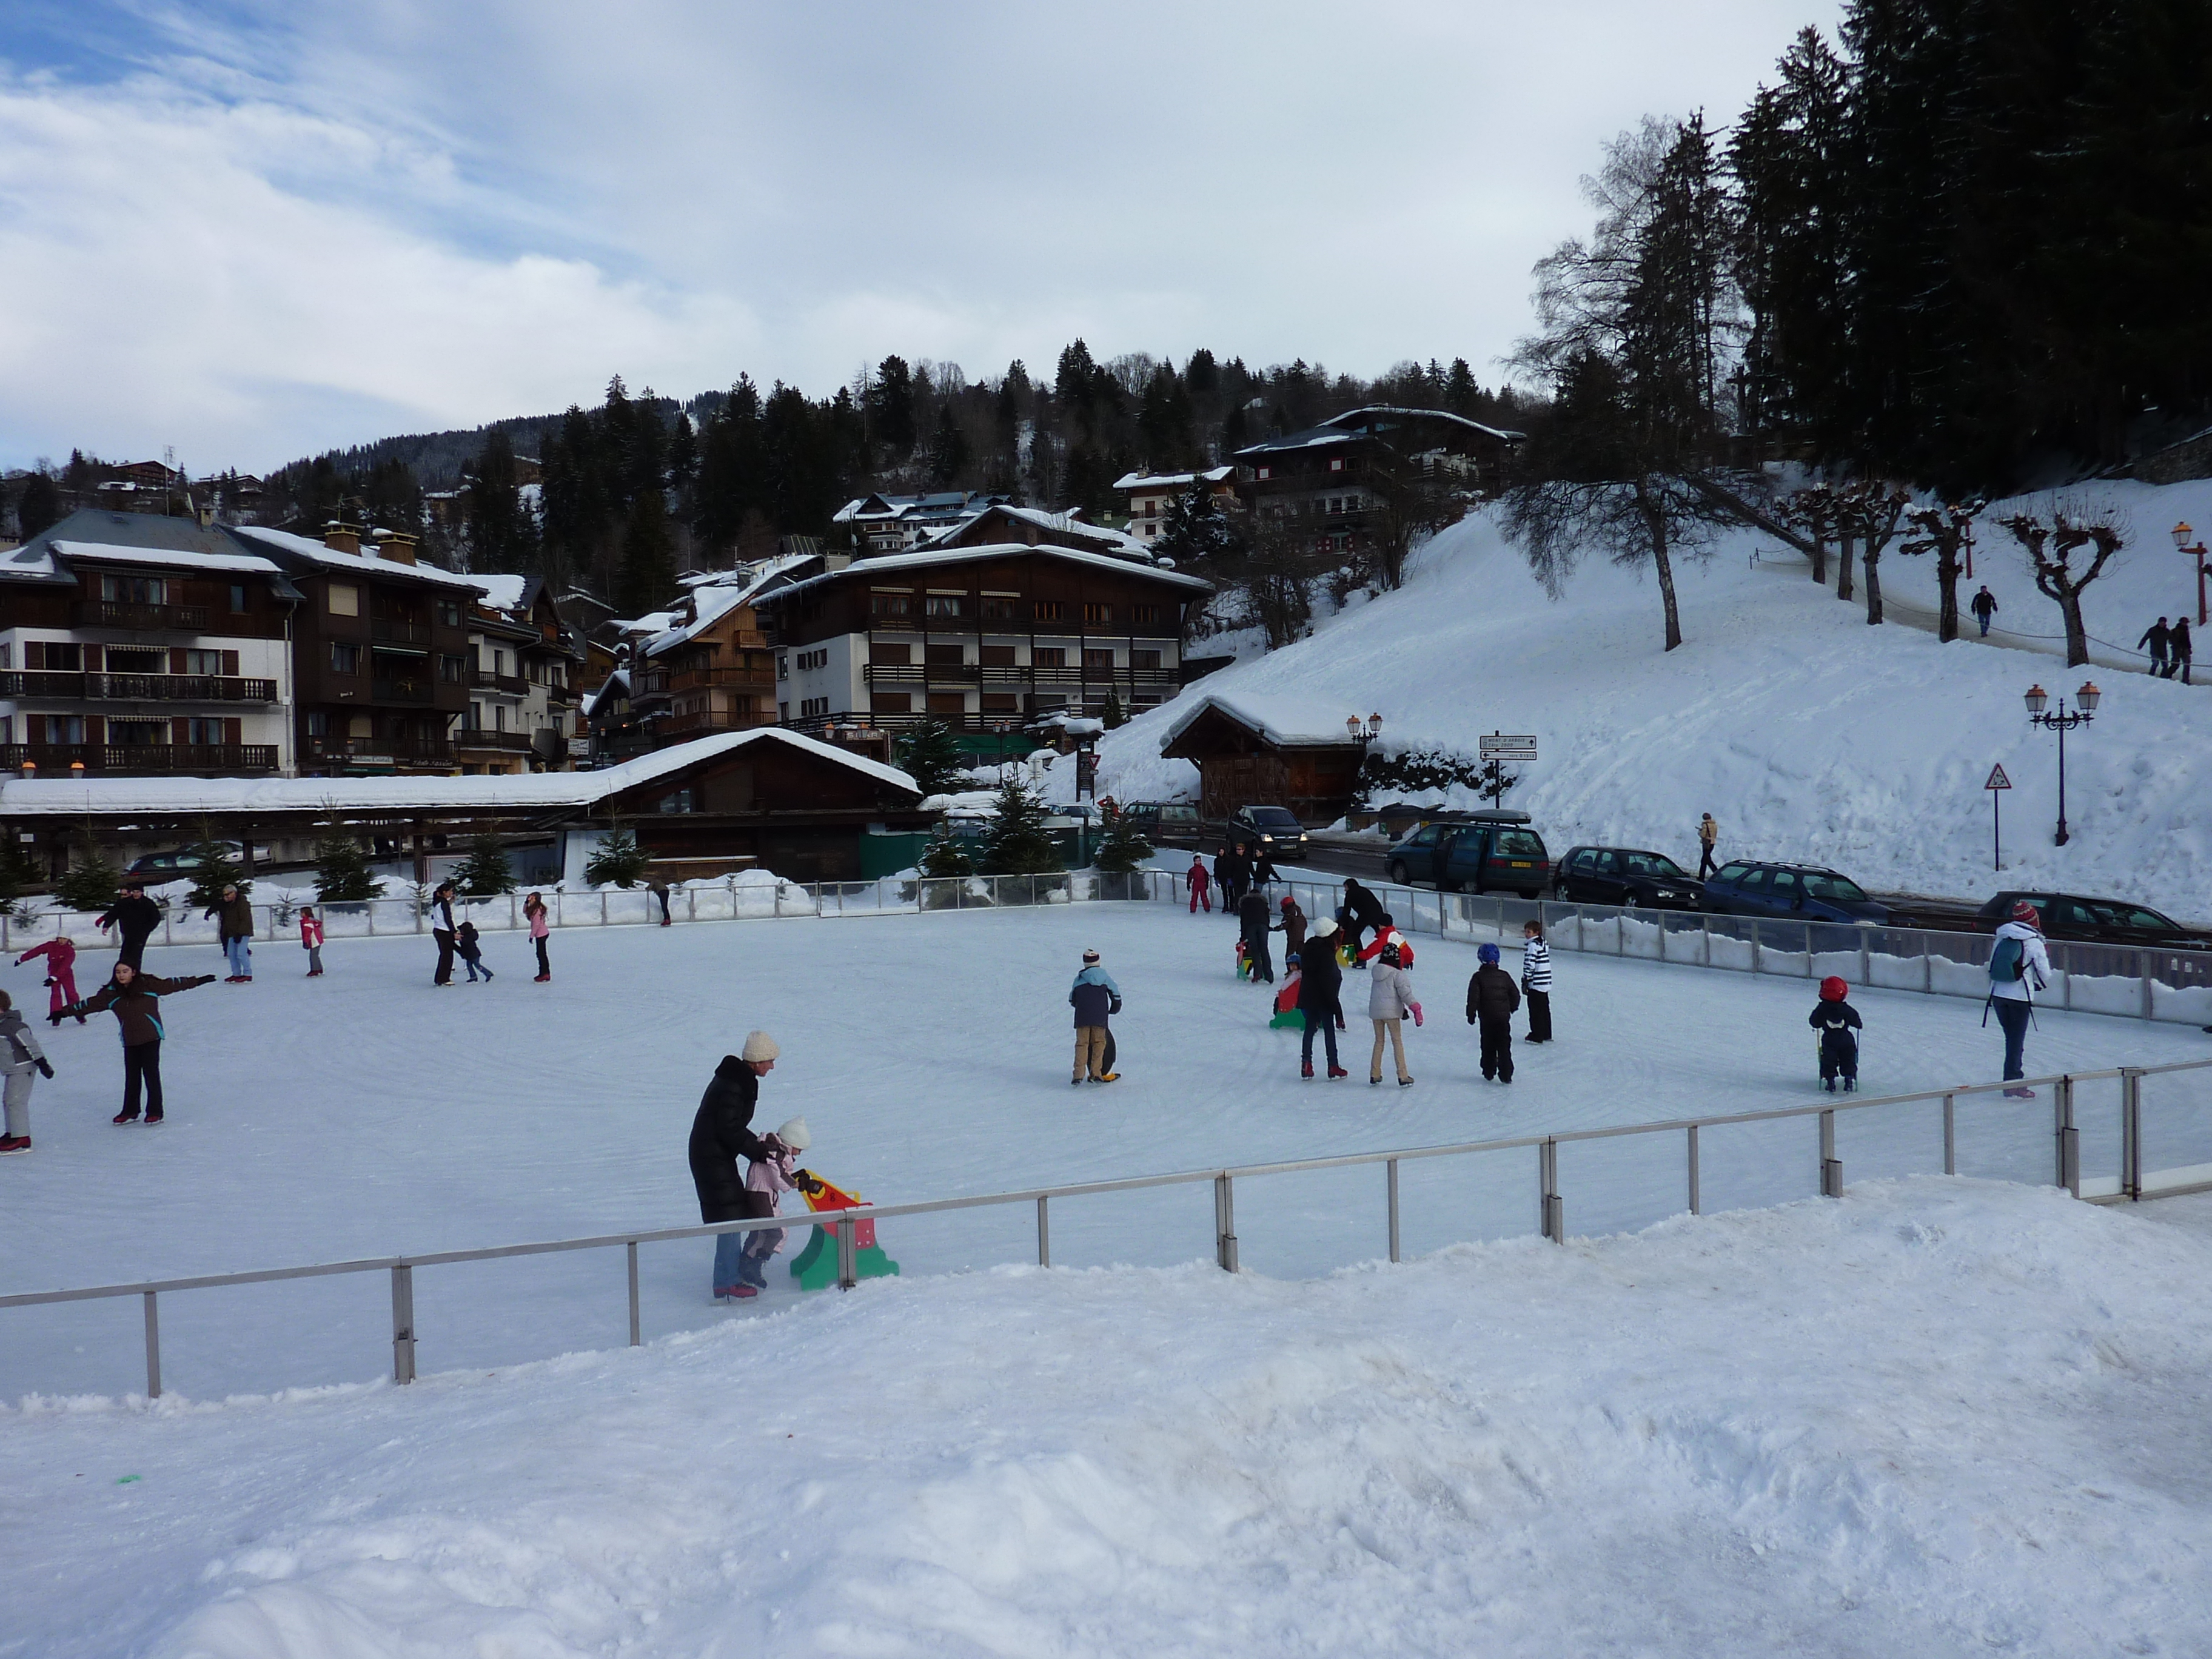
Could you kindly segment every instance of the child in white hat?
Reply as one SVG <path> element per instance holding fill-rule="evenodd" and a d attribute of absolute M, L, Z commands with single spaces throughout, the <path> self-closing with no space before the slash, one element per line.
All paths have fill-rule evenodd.
<path fill-rule="evenodd" d="M 770 1213 L 779 1213 L 782 1194 L 793 1190 L 811 1190 L 815 1183 L 810 1173 L 797 1165 L 798 1154 L 811 1146 L 811 1132 L 803 1116 L 790 1120 L 763 1140 L 769 1155 L 750 1161 L 745 1182 L 748 1189 L 768 1194 Z M 736 1296 L 748 1300 L 766 1288 L 765 1269 L 768 1261 L 781 1249 L 786 1237 L 785 1229 L 763 1229 L 750 1233 L 741 1252 Z"/>

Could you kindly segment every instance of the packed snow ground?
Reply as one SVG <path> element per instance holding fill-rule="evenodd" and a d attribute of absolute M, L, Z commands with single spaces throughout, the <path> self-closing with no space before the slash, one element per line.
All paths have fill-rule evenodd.
<path fill-rule="evenodd" d="M 41 1290 L 694 1224 L 684 1139 L 714 1063 L 756 1026 L 777 1035 L 785 1057 L 763 1086 L 762 1122 L 810 1119 L 812 1168 L 882 1202 L 1815 1103 L 1809 984 L 1559 953 L 1555 1045 L 1521 1048 L 1514 1085 L 1484 1085 L 1462 1004 L 1474 950 L 1423 937 L 1413 975 L 1430 1024 L 1407 1034 L 1415 1087 L 1368 1087 L 1364 975 L 1349 975 L 1348 1082 L 1299 1081 L 1295 1034 L 1268 1029 L 1267 993 L 1234 979 L 1231 923 L 1163 905 L 1093 903 L 1017 910 L 562 931 L 553 938 L 554 982 L 535 986 L 526 939 L 487 936 L 495 982 L 433 991 L 427 939 L 333 941 L 325 978 L 306 981 L 296 947 L 260 945 L 253 985 L 201 987 L 167 1006 L 167 1123 L 114 1127 L 121 1067 L 112 1018 L 47 1034 L 58 1078 L 36 1086 L 33 1153 L 0 1161 L 0 1291 Z M 191 1398 L 375 1378 L 390 1368 L 388 1279 L 372 1274 L 166 1296 L 161 1307 L 166 1387 Z M 616 1250 L 421 1269 L 414 1285 L 422 1370 L 496 1367 L 625 1340 L 623 1255 Z M 1242 1261 L 1278 1277 L 1317 1274 L 1384 1251 L 1384 1175 L 1371 1168 L 1245 1180 L 1237 1193 Z M 0 1400 L 143 1388 L 138 1304 L 123 1300 L 0 1311 Z M 2001 1042 L 1967 1001 L 1872 991 L 1855 999 L 1868 1022 L 1863 1081 L 1870 1094 L 1984 1080 L 1998 1073 Z M 1054 1204 L 1054 1262 L 1164 1267 L 1212 1255 L 1212 1191 L 1201 1184 Z M 1522 1151 L 1404 1165 L 1404 1241 L 1410 1252 L 1534 1228 L 1535 1154 Z M 1565 1146 L 1559 1159 L 1571 1230 L 1588 1234 L 1650 1224 L 1685 1203 L 1685 1145 L 1673 1135 Z M 1701 1151 L 1705 1206 L 1780 1202 L 1816 1189 L 1816 1133 L 1810 1120 L 1707 1133 Z M 1034 1260 L 1034 1211 L 1027 1205 L 886 1222 L 884 1242 L 911 1275 Z M 2048 1011 L 2028 1052 L 2037 1071 L 2201 1059 L 2212 1047 L 2195 1028 Z M 2048 1180 L 2051 1106 L 1977 1097 L 1960 1109 L 1962 1173 Z M 1094 943 L 1125 992 L 1120 1083 L 1071 1089 L 1068 981 Z M 1940 1113 L 1918 1105 L 1845 1115 L 1841 1151 L 1850 1180 L 1941 1169 Z M 2146 1083 L 2151 1167 L 2212 1161 L 2212 1069 Z M 647 1336 L 732 1317 L 708 1304 L 706 1241 L 641 1251 Z M 2095 1176 L 2116 1167 L 2116 1088 L 2081 1085 L 2084 1166 Z M 209 945 L 149 951 L 154 972 L 220 972 Z M 18 1000 L 42 1007 L 34 966 L 6 976 Z M 769 1310 L 795 1298 L 780 1267 Z"/>
<path fill-rule="evenodd" d="M 2094 725 L 2068 741 L 2069 846 L 2054 848 L 2056 740 L 2028 724 L 2021 698 L 2032 681 L 2070 696 L 2081 675 L 2048 658 L 1967 639 L 1947 646 L 1914 627 L 1868 628 L 1863 611 L 1808 581 L 1805 560 L 1748 532 L 1722 537 L 1706 562 L 1677 562 L 1685 646 L 1663 651 L 1660 599 L 1651 580 L 1590 556 L 1553 604 L 1486 511 L 1443 533 L 1416 556 L 1403 589 L 1335 614 L 1305 641 L 1219 672 L 1105 738 L 1100 787 L 1126 800 L 1195 797 L 1196 769 L 1158 755 L 1169 726 L 1195 700 L 1215 691 L 1334 713 L 1383 715 L 1386 747 L 1440 745 L 1472 755 L 1480 732 L 1534 733 L 1541 753 L 1506 804 L 1529 811 L 1555 853 L 1582 842 L 1657 848 L 1694 868 L 1698 815 L 1710 809 L 1721 823 L 1723 855 L 1821 861 L 1876 889 L 1977 896 L 1996 890 L 1986 776 L 2001 762 L 2015 787 L 2004 798 L 2005 884 L 2118 894 L 2199 922 L 2212 921 L 2212 828 L 2201 807 L 2212 787 L 2212 689 L 2093 670 L 2106 695 Z M 2090 590 L 2084 605 L 2093 635 L 2131 646 L 2154 617 L 2194 606 L 2193 565 L 2173 552 L 2167 530 L 2179 519 L 2212 524 L 2212 483 L 2166 488 L 2103 485 L 2096 495 L 2133 524 L 2135 541 Z M 2057 633 L 2057 608 L 2037 594 L 2009 537 L 1988 521 L 1977 558 L 2010 628 Z M 1932 607 L 1929 561 L 1891 554 L 1881 565 L 1885 587 Z"/>
<path fill-rule="evenodd" d="M 0 1654 L 98 1659 L 128 1652 L 219 1659 L 562 1659 L 581 1655 L 1344 1655 L 2195 1654 L 2212 1650 L 2212 1327 L 2203 1301 L 2212 1237 L 2039 1189 L 1933 1176 L 1558 1248 L 1531 1240 L 1454 1247 L 1397 1268 L 1368 1262 L 1313 1281 L 1186 1267 L 992 1273 L 885 1281 L 625 1352 L 218 1404 L 45 1406 L 0 1418 L 0 1532 L 9 1565 Z"/>

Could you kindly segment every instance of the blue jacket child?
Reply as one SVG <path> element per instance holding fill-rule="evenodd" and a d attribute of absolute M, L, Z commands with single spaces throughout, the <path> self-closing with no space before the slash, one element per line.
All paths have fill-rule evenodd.
<path fill-rule="evenodd" d="M 1076 977 L 1067 1000 L 1074 1011 L 1075 1039 L 1073 1085 L 1086 1081 L 1111 1082 L 1119 1075 L 1111 1069 L 1111 1040 L 1108 1025 L 1109 1016 L 1121 1012 L 1121 998 L 1117 985 L 1100 964 L 1100 955 L 1095 949 L 1084 952 L 1084 966 Z"/>

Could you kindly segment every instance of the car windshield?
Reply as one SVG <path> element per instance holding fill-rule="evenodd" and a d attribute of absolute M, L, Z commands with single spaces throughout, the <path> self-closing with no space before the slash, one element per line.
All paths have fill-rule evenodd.
<path fill-rule="evenodd" d="M 1685 872 L 1669 859 L 1662 855 L 1644 852 L 1627 852 L 1620 855 L 1627 873 L 1674 878 L 1685 878 Z"/>
<path fill-rule="evenodd" d="M 2095 926 L 2155 931 L 2180 932 L 2177 925 L 2158 913 L 2115 902 L 2081 899 L 2073 902 L 2080 918 Z"/>
<path fill-rule="evenodd" d="M 1262 806 L 1248 809 L 1247 817 L 1253 824 L 1267 828 L 1298 828 L 1297 820 L 1285 809 L 1279 807 Z"/>
<path fill-rule="evenodd" d="M 1868 896 L 1853 881 L 1831 872 L 1807 872 L 1802 878 L 1807 894 L 1813 898 L 1850 903 L 1868 902 Z"/>
<path fill-rule="evenodd" d="M 1426 846 L 1434 844 L 1441 833 L 1441 826 L 1431 824 L 1423 827 L 1409 838 L 1408 845 Z"/>

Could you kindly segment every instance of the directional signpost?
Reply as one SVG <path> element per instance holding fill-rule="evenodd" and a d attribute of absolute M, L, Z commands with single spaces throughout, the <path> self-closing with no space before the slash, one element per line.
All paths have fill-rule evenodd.
<path fill-rule="evenodd" d="M 2013 787 L 2000 763 L 1993 766 L 1984 786 L 1985 790 L 1990 793 L 1993 808 L 1993 868 L 2002 871 L 2001 846 L 2001 793 Z"/>
<path fill-rule="evenodd" d="M 1490 795 L 1494 807 L 1502 803 L 1503 793 L 1518 780 L 1506 776 L 1504 769 L 1507 763 L 1527 763 L 1537 760 L 1537 741 L 1534 736 L 1495 733 L 1479 736 L 1479 756 L 1482 764 L 1482 792 Z"/>

